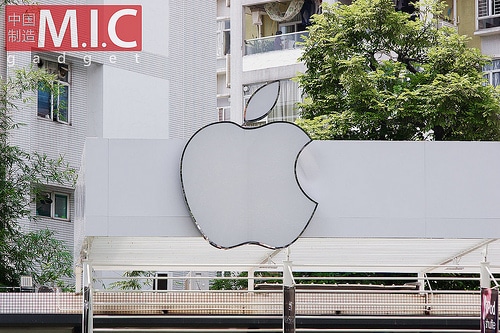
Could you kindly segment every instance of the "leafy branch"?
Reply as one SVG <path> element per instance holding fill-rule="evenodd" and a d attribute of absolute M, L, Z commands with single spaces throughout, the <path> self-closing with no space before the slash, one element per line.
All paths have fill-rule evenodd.
<path fill-rule="evenodd" d="M 19 107 L 31 101 L 34 93 L 41 87 L 49 90 L 56 97 L 58 92 L 58 87 L 53 84 L 55 76 L 38 69 L 29 68 L 15 70 L 10 76 L 0 79 L 0 285 L 18 285 L 20 276 L 24 274 L 33 275 L 36 284 L 61 283 L 61 276 L 71 276 L 72 258 L 71 254 L 63 243 L 55 239 L 54 232 L 44 230 L 29 232 L 23 232 L 18 222 L 23 219 L 34 219 L 31 203 L 43 190 L 46 185 L 56 185 L 71 188 L 75 185 L 77 175 L 75 170 L 60 156 L 54 159 L 40 153 L 27 151 L 20 147 L 13 145 L 10 141 L 10 133 L 24 125 L 15 122 L 13 118 L 14 113 L 19 111 Z"/>

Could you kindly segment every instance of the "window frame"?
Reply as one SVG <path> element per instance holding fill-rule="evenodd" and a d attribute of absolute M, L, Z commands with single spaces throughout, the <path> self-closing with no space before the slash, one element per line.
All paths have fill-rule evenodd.
<path fill-rule="evenodd" d="M 155 275 L 153 286 L 153 290 L 166 290 L 170 291 L 174 290 L 173 287 L 173 276 L 172 272 L 165 272 L 161 271 L 163 272 L 156 272 Z M 159 278 L 161 278 L 162 282 Z"/>
<path fill-rule="evenodd" d="M 54 115 L 54 111 L 53 105 L 56 103 L 52 102 L 52 115 L 53 113 L 52 119 L 55 121 L 65 124 L 70 124 L 70 84 L 66 82 L 60 81 L 55 81 L 55 83 L 59 85 L 59 88 L 62 87 L 66 87 L 67 91 L 67 100 L 65 108 L 66 108 L 66 120 L 61 120 L 60 114 L 62 114 L 58 111 Z M 60 89 L 59 93 L 57 97 L 57 109 L 55 110 L 59 110 L 60 106 L 60 101 L 61 95 Z M 54 99 L 53 95 L 51 99 Z"/>
<path fill-rule="evenodd" d="M 491 64 L 487 65 L 483 70 L 484 75 L 487 79 L 490 84 L 494 86 L 498 86 L 500 85 L 500 58 L 496 58 L 498 59 L 493 59 Z M 493 81 L 493 78 L 494 74 L 499 76 L 499 78 L 497 84 Z"/>
<path fill-rule="evenodd" d="M 67 63 L 62 63 L 44 58 L 40 58 L 40 63 L 38 64 L 40 68 L 45 70 L 49 73 L 58 75 L 53 84 L 58 85 L 59 93 L 57 96 L 57 101 L 54 101 L 54 95 L 50 93 L 48 104 L 48 113 L 44 115 L 40 112 L 40 97 L 41 87 L 38 88 L 37 95 L 38 93 L 37 102 L 37 116 L 40 118 L 45 119 L 64 124 L 71 125 L 71 66 Z M 66 105 L 64 106 L 65 110 L 66 119 L 62 119 L 60 116 L 61 112 L 58 111 L 61 109 L 61 98 L 60 87 L 65 87 L 67 92 Z M 61 74 L 65 72 L 65 75 Z"/>
<path fill-rule="evenodd" d="M 218 112 L 218 121 L 230 121 L 231 119 L 230 110 L 230 106 L 225 106 L 223 107 L 219 107 L 217 108 Z"/>
<path fill-rule="evenodd" d="M 227 16 L 223 18 L 217 18 L 217 33 L 216 31 L 217 38 L 217 49 L 216 53 L 217 58 L 224 58 L 228 54 L 230 54 L 230 20 Z"/>
<path fill-rule="evenodd" d="M 476 5 L 476 30 L 482 30 L 500 28 L 500 0 L 477 0 Z M 487 26 L 488 23 L 492 26 Z"/>
<path fill-rule="evenodd" d="M 70 221 L 70 194 L 65 192 L 57 191 L 43 191 L 38 194 L 35 200 L 35 216 L 41 218 L 46 218 L 65 221 Z M 62 217 L 56 216 L 56 197 L 65 197 L 66 211 L 66 217 Z M 45 215 L 39 214 L 39 207 L 38 209 L 39 202 L 42 197 L 40 196 L 46 196 L 42 199 L 49 198 L 50 200 L 50 211 L 49 215 Z M 45 202 L 44 205 L 48 205 Z"/>

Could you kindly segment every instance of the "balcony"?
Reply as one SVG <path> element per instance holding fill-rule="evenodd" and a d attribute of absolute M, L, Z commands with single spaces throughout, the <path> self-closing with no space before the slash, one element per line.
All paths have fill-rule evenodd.
<path fill-rule="evenodd" d="M 276 36 L 270 36 L 259 38 L 245 40 L 245 55 L 249 55 L 274 51 L 288 50 L 292 50 L 297 48 L 301 48 L 301 43 L 304 37 L 308 35 L 308 31 L 301 31 L 299 32 L 289 33 Z M 277 37 L 280 40 L 276 41 Z"/>

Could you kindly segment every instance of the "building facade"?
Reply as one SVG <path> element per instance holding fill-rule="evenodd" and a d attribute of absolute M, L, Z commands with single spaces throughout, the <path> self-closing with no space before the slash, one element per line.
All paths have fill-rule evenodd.
<path fill-rule="evenodd" d="M 256 88 L 269 81 L 280 80 L 283 88 L 281 96 L 274 110 L 265 121 L 282 120 L 293 121 L 298 115 L 299 111 L 294 104 L 302 99 L 300 89 L 292 79 L 300 72 L 304 70 L 304 65 L 297 60 L 301 53 L 299 41 L 304 34 L 311 13 L 318 12 L 321 1 L 293 1 L 283 2 L 247 0 L 217 0 L 217 66 L 218 82 L 217 89 L 219 120 L 231 120 L 241 124 L 245 102 L 248 97 Z M 443 14 L 438 24 L 454 27 L 462 34 L 470 37 L 469 46 L 478 48 L 493 59 L 492 65 L 485 68 L 485 73 L 493 85 L 500 85 L 500 5 L 495 0 L 446 0 Z M 404 11 L 409 1 L 398 1 L 395 6 Z M 340 1 L 349 5 L 351 1 Z M 336 1 L 332 0 L 326 2 L 331 3 Z"/>
<path fill-rule="evenodd" d="M 80 168 L 86 137 L 140 139 L 186 139 L 203 126 L 217 120 L 216 107 L 216 62 L 213 54 L 216 44 L 214 33 L 216 7 L 201 0 L 175 3 L 168 1 L 137 1 L 131 2 L 142 7 L 142 51 L 105 51 L 65 50 L 48 51 L 34 47 L 27 51 L 13 51 L 6 47 L 6 41 L 15 42 L 20 30 L 0 24 L 0 73 L 2 77 L 12 76 L 17 69 L 30 67 L 43 69 L 58 76 L 56 80 L 60 85 L 59 97 L 55 98 L 42 89 L 28 94 L 29 101 L 18 103 L 18 109 L 12 114 L 14 122 L 26 124 L 11 132 L 10 142 L 28 152 L 38 152 L 52 158 L 63 157 L 76 171 Z M 50 229 L 72 249 L 74 242 L 75 209 L 73 188 L 47 185 L 43 198 L 34 198 L 31 208 L 38 221 L 20 221 L 25 230 Z M 119 1 L 84 1 L 47 0 L 36 2 L 40 5 L 66 5 L 76 9 L 78 5 L 101 5 L 124 4 Z M 8 16 L 5 7 L 0 8 L 2 22 L 11 23 L 23 14 L 16 12 L 15 5 L 11 5 L 13 9 Z M 55 21 L 56 33 L 63 35 L 62 23 Z M 199 11 L 192 11 L 193 6 L 204 9 Z M 71 32 L 69 27 L 65 33 L 68 38 Z M 147 195 L 147 187 L 141 195 Z"/>
<path fill-rule="evenodd" d="M 132 2 L 143 6 L 143 49 L 138 52 L 48 52 L 37 48 L 30 51 L 10 51 L 5 49 L 5 38 L 10 38 L 4 25 L 0 25 L 0 72 L 3 77 L 12 75 L 16 69 L 32 65 L 57 74 L 62 91 L 57 101 L 42 91 L 33 92 L 31 101 L 20 106 L 14 117 L 15 122 L 26 124 L 12 133 L 11 142 L 28 151 L 44 153 L 53 158 L 63 156 L 72 167 L 79 169 L 86 137 L 117 139 L 186 139 L 203 126 L 214 121 L 229 120 L 242 124 L 244 103 L 258 87 L 268 81 L 281 80 L 281 96 L 272 113 L 264 121 L 282 120 L 293 121 L 299 114 L 295 103 L 301 100 L 300 89 L 292 78 L 305 69 L 297 60 L 301 52 L 299 44 L 311 14 L 319 11 L 319 1 L 294 1 L 280 3 L 258 0 L 218 0 L 216 4 L 198 0 L 194 3 L 137 0 Z M 471 37 L 470 45 L 479 48 L 493 59 L 492 65 L 484 70 L 493 85 L 500 84 L 500 7 L 496 0 L 447 0 L 442 23 L 454 26 L 458 31 Z M 39 217 L 38 222 L 22 221 L 27 230 L 49 228 L 73 247 L 75 210 L 73 189 L 47 185 L 46 197 L 32 203 L 32 209 Z M 116 1 L 77 0 L 71 5 L 112 4 Z M 39 4 L 68 5 L 64 0 L 46 0 Z M 192 10 L 193 6 L 204 10 Z M 2 11 L 2 19 L 7 19 Z"/>

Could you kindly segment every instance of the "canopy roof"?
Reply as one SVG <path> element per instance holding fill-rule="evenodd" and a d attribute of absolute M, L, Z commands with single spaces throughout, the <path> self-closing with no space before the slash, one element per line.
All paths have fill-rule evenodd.
<path fill-rule="evenodd" d="M 491 272 L 500 273 L 500 241 L 496 239 L 405 239 L 383 238 L 300 238 L 287 249 L 274 250 L 255 245 L 247 245 L 227 250 L 215 248 L 201 237 L 94 237 L 89 245 L 89 261 L 96 270 L 132 269 L 169 271 L 170 270 L 223 270 L 237 271 L 281 269 L 282 261 L 288 259 L 293 261 L 293 271 L 358 272 L 453 273 L 479 273 L 479 263 L 485 258 L 491 263 Z"/>

